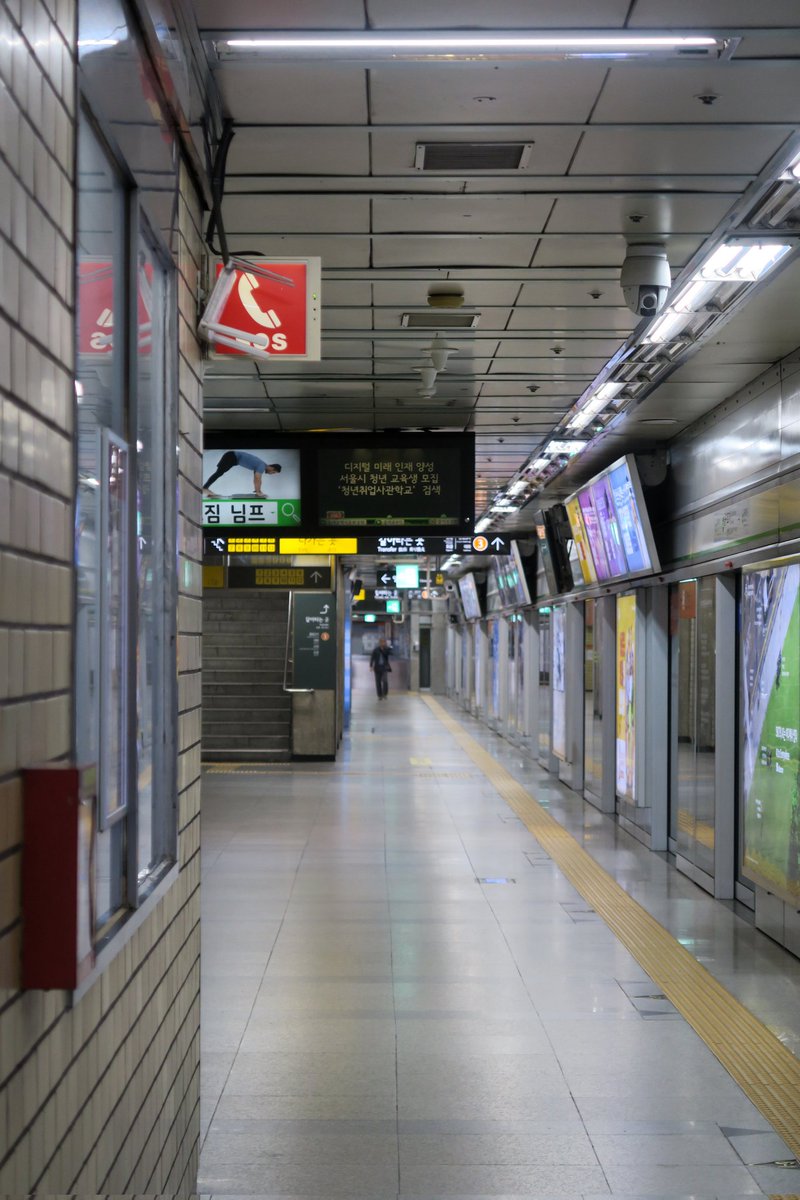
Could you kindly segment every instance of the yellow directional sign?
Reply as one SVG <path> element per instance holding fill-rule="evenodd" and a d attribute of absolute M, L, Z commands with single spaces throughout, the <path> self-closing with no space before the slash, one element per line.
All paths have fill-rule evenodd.
<path fill-rule="evenodd" d="M 358 553 L 358 539 L 354 537 L 279 537 L 280 554 L 309 555 L 333 555 L 354 554 Z"/>

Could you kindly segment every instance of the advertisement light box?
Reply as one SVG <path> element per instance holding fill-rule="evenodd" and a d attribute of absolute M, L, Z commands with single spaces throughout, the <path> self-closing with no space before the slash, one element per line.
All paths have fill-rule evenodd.
<path fill-rule="evenodd" d="M 207 529 L 217 525 L 255 527 L 282 526 L 295 529 L 301 522 L 300 450 L 294 449 L 248 448 L 205 450 L 203 454 L 203 524 Z"/>

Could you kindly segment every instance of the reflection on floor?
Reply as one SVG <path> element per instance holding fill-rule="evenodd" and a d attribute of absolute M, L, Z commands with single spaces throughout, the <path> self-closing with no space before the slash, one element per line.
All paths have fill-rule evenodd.
<path fill-rule="evenodd" d="M 365 694 L 356 697 L 351 731 L 338 762 L 209 772 L 203 789 L 203 1143 L 200 1190 L 218 1196 L 427 1198 L 442 1197 L 740 1197 L 794 1191 L 798 1173 L 771 1164 L 793 1157 L 690 1027 L 566 880 L 463 750 L 416 696 L 393 695 L 385 703 Z M 446 705 L 476 740 L 551 811 L 611 874 L 794 1050 L 800 1046 L 800 964 L 560 785 L 507 743 Z"/>

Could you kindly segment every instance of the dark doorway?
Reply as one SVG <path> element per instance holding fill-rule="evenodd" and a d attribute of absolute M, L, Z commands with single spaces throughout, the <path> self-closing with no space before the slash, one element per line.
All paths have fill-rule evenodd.
<path fill-rule="evenodd" d="M 420 627 L 419 660 L 419 685 L 420 689 L 429 689 L 431 685 L 431 661 L 430 638 L 430 627 Z"/>

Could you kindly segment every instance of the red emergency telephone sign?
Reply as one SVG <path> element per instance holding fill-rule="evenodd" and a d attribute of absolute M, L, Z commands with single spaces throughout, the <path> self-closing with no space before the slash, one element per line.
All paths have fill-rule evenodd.
<path fill-rule="evenodd" d="M 227 264 L 217 263 L 215 285 L 199 326 L 199 331 L 211 344 L 215 355 L 243 354 L 254 357 L 320 360 L 320 259 L 240 259 L 232 258 Z"/>

